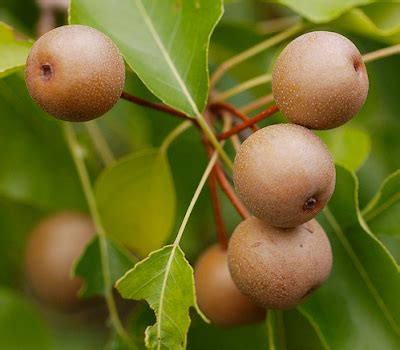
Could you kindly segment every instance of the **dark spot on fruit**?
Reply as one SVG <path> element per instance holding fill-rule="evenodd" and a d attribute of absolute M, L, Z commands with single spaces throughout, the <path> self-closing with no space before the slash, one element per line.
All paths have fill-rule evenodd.
<path fill-rule="evenodd" d="M 357 72 L 359 68 L 359 66 L 358 62 L 354 62 L 353 65 L 354 70 Z"/>
<path fill-rule="evenodd" d="M 42 80 L 43 80 L 47 81 L 51 79 L 53 75 L 53 69 L 51 65 L 49 64 L 42 64 L 40 73 Z"/>
<path fill-rule="evenodd" d="M 253 244 L 252 243 L 251 247 L 255 247 L 254 248 L 259 246 L 262 245 L 262 242 L 257 242 Z"/>
<path fill-rule="evenodd" d="M 311 210 L 315 208 L 317 204 L 317 199 L 315 197 L 311 197 L 304 203 L 303 208 L 305 210 Z"/>
<path fill-rule="evenodd" d="M 300 245 L 301 249 L 303 246 L 301 243 Z"/>

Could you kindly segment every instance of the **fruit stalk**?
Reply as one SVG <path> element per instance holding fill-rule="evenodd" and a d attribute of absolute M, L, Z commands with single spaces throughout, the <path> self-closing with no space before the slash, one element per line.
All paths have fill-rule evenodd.
<path fill-rule="evenodd" d="M 258 114 L 254 117 L 245 122 L 234 127 L 229 130 L 218 135 L 216 139 L 221 140 L 227 139 L 233 135 L 234 135 L 251 126 L 263 120 L 277 112 L 279 110 L 277 106 L 275 105 L 274 105 Z"/>
<path fill-rule="evenodd" d="M 125 100 L 136 104 L 142 106 L 155 110 L 169 114 L 183 119 L 190 120 L 194 123 L 196 124 L 197 123 L 195 119 L 188 116 L 184 113 L 179 111 L 164 104 L 152 102 L 130 94 L 126 92 L 122 92 L 121 97 L 121 98 Z"/>
<path fill-rule="evenodd" d="M 231 202 L 234 207 L 243 220 L 247 219 L 250 215 L 248 211 L 244 206 L 240 200 L 236 195 L 234 191 L 225 174 L 220 162 L 217 162 L 214 168 L 214 172 L 218 182 L 222 190 L 223 190 L 227 197 Z"/>
<path fill-rule="evenodd" d="M 233 105 L 223 102 L 217 102 L 210 105 L 211 110 L 217 112 L 222 111 L 226 111 L 242 120 L 244 122 L 249 122 L 250 118 L 247 115 L 240 111 L 236 109 Z M 259 129 L 256 124 L 250 126 L 250 127 L 253 131 L 257 131 Z"/>

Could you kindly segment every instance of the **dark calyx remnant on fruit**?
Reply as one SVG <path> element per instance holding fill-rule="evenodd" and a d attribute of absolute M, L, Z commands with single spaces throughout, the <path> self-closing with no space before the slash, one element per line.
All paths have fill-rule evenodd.
<path fill-rule="evenodd" d="M 316 198 L 314 197 L 310 197 L 304 204 L 303 206 L 304 210 L 310 210 L 314 209 L 317 205 L 317 201 L 318 202 Z"/>
<path fill-rule="evenodd" d="M 329 277 L 332 265 L 332 253 L 329 241 L 322 227 L 314 219 L 295 228 L 275 228 L 254 217 L 252 217 L 242 222 L 236 229 L 230 241 L 228 251 L 228 263 L 232 278 L 239 289 L 260 306 L 272 309 L 286 309 L 291 308 L 299 304 L 325 281 Z"/>
<path fill-rule="evenodd" d="M 43 109 L 50 114 L 60 119 L 70 121 L 87 121 L 101 116 L 113 107 L 119 99 L 123 90 L 125 79 L 125 68 L 122 56 L 115 44 L 104 34 L 90 27 L 79 25 L 67 25 L 55 29 L 42 36 L 34 45 L 28 57 L 25 70 L 25 79 L 30 95 L 39 105 Z"/>
<path fill-rule="evenodd" d="M 255 305 L 248 297 L 243 295 L 238 289 L 231 278 L 227 263 L 227 252 L 217 245 L 213 245 L 201 254 L 195 266 L 194 270 L 197 299 L 200 309 L 213 324 L 224 327 L 237 326 L 260 321 L 265 319 L 266 310 Z"/>
<path fill-rule="evenodd" d="M 367 71 L 361 55 L 357 48 L 350 40 L 339 34 L 325 31 L 315 31 L 303 35 L 290 42 L 279 56 L 273 70 L 272 86 L 274 98 L 279 108 L 291 122 L 313 129 L 327 129 L 334 128 L 343 124 L 349 120 L 358 112 L 365 102 L 368 92 L 369 84 Z"/>
<path fill-rule="evenodd" d="M 280 227 L 294 227 L 310 220 L 320 212 L 329 200 L 334 190 L 335 184 L 335 169 L 333 160 L 324 143 L 311 131 L 301 126 L 292 124 L 277 124 L 260 129 L 243 142 L 234 160 L 233 178 L 238 195 L 249 210 L 258 218 L 273 226 Z"/>
<path fill-rule="evenodd" d="M 42 80 L 46 80 L 44 81 L 50 80 L 53 76 L 53 69 L 51 65 L 49 64 L 43 64 L 41 68 L 41 74 Z"/>
<path fill-rule="evenodd" d="M 74 309 L 80 304 L 77 294 L 82 285 L 82 281 L 78 278 L 73 278 L 70 276 L 73 265 L 75 261 L 81 254 L 85 246 L 94 236 L 96 231 L 93 223 L 90 217 L 85 214 L 73 212 L 61 212 L 44 219 L 34 228 L 27 243 L 25 259 L 25 268 L 28 281 L 36 296 L 38 296 L 43 302 L 64 310 Z"/>

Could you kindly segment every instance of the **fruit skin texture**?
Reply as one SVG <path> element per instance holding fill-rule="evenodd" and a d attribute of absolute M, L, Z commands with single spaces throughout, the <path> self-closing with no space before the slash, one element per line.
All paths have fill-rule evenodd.
<path fill-rule="evenodd" d="M 58 308 L 67 310 L 75 308 L 80 303 L 77 294 L 82 285 L 82 281 L 78 278 L 70 278 L 74 261 L 81 255 L 86 245 L 94 236 L 96 231 L 93 223 L 90 217 L 84 214 L 73 212 L 62 212 L 46 218 L 39 223 L 33 230 L 26 247 L 25 264 L 26 275 L 29 283 L 35 294 L 43 301 Z"/>
<path fill-rule="evenodd" d="M 222 327 L 231 327 L 260 321 L 265 319 L 266 310 L 258 307 L 239 291 L 231 278 L 227 263 L 227 252 L 223 250 L 217 245 L 213 245 L 203 252 L 196 263 L 194 271 L 197 300 L 200 308 L 212 323 Z"/>
<path fill-rule="evenodd" d="M 360 53 L 355 45 L 349 40 L 340 34 L 324 31 L 315 31 L 303 35 L 295 39 L 282 51 L 275 64 L 272 76 L 272 87 L 274 98 L 278 107 L 291 122 L 313 129 L 329 129 L 342 125 L 352 118 L 362 107 L 367 97 L 369 84 L 367 71 Z"/>
<path fill-rule="evenodd" d="M 39 105 L 43 109 L 50 114 L 60 119 L 70 121 L 87 121 L 101 116 L 113 107 L 118 100 L 123 90 L 125 79 L 125 68 L 123 59 L 118 49 L 110 39 L 100 32 L 90 27 L 79 25 L 67 25 L 55 29 L 42 36 L 34 45 L 27 59 L 25 71 L 25 79 L 30 95 Z"/>
<path fill-rule="evenodd" d="M 289 309 L 300 303 L 317 288 L 329 277 L 332 265 L 332 253 L 329 241 L 324 231 L 315 219 L 295 228 L 285 229 L 271 227 L 253 216 L 241 223 L 234 232 L 229 243 L 228 254 L 228 264 L 233 280 L 241 291 L 260 306 L 272 309 Z"/>
<path fill-rule="evenodd" d="M 329 200 L 334 190 L 336 174 L 333 160 L 324 143 L 309 130 L 301 126 L 292 124 L 278 124 L 266 127 L 257 131 L 244 141 L 239 150 L 234 161 L 233 178 L 237 192 L 248 209 L 257 217 L 276 227 L 294 227 L 308 221 L 320 212 Z"/>

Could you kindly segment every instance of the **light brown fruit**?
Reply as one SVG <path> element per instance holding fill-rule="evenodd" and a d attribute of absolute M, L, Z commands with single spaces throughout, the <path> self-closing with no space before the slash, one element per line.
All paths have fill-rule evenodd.
<path fill-rule="evenodd" d="M 240 224 L 236 229 L 230 240 L 228 251 L 228 264 L 233 280 L 241 291 L 260 306 L 272 309 L 289 309 L 300 303 L 324 282 L 329 277 L 332 265 L 332 255 L 330 243 L 323 229 L 315 219 L 295 228 L 285 229 L 271 227 L 255 217 L 251 217 Z"/>
<path fill-rule="evenodd" d="M 335 169 L 333 160 L 324 143 L 309 130 L 301 126 L 292 124 L 278 124 L 263 128 L 251 135 L 241 146 L 236 156 L 233 171 L 233 177 L 236 189 L 240 197 L 249 210 L 257 217 L 276 227 L 294 227 L 308 221 L 320 212 L 329 200 L 334 190 L 335 184 Z"/>
<path fill-rule="evenodd" d="M 279 108 L 291 122 L 313 129 L 329 129 L 342 125 L 352 118 L 362 107 L 367 97 L 369 84 L 367 71 L 360 53 L 355 45 L 348 39 L 340 34 L 324 31 L 316 31 L 302 35 L 291 42 L 280 54 L 274 66 L 272 78 L 272 87 L 274 98 Z"/>
<path fill-rule="evenodd" d="M 238 290 L 231 277 L 228 269 L 227 260 L 227 252 L 223 250 L 217 245 L 213 245 L 206 250 L 199 258 L 194 269 L 196 291 L 198 304 L 202 311 L 212 323 L 224 327 L 231 327 L 260 321 L 264 319 L 266 314 L 266 310 L 258 307 Z"/>
<path fill-rule="evenodd" d="M 62 309 L 71 309 L 75 307 L 80 303 L 77 294 L 82 285 L 82 281 L 78 278 L 71 278 L 73 264 L 80 255 L 87 244 L 94 237 L 95 231 L 94 225 L 90 217 L 84 214 L 72 212 L 62 212 L 46 218 L 37 225 L 32 232 L 26 248 L 25 264 L 27 277 L 29 284 L 37 296 L 46 303 Z"/>
<path fill-rule="evenodd" d="M 57 28 L 43 35 L 34 45 L 28 57 L 25 70 L 25 79 L 30 95 L 39 105 L 43 109 L 50 114 L 60 119 L 70 121 L 87 121 L 101 116 L 113 107 L 118 100 L 123 90 L 125 78 L 125 68 L 123 59 L 118 49 L 110 39 L 100 32 L 92 28 L 80 25 L 69 25 Z"/>

